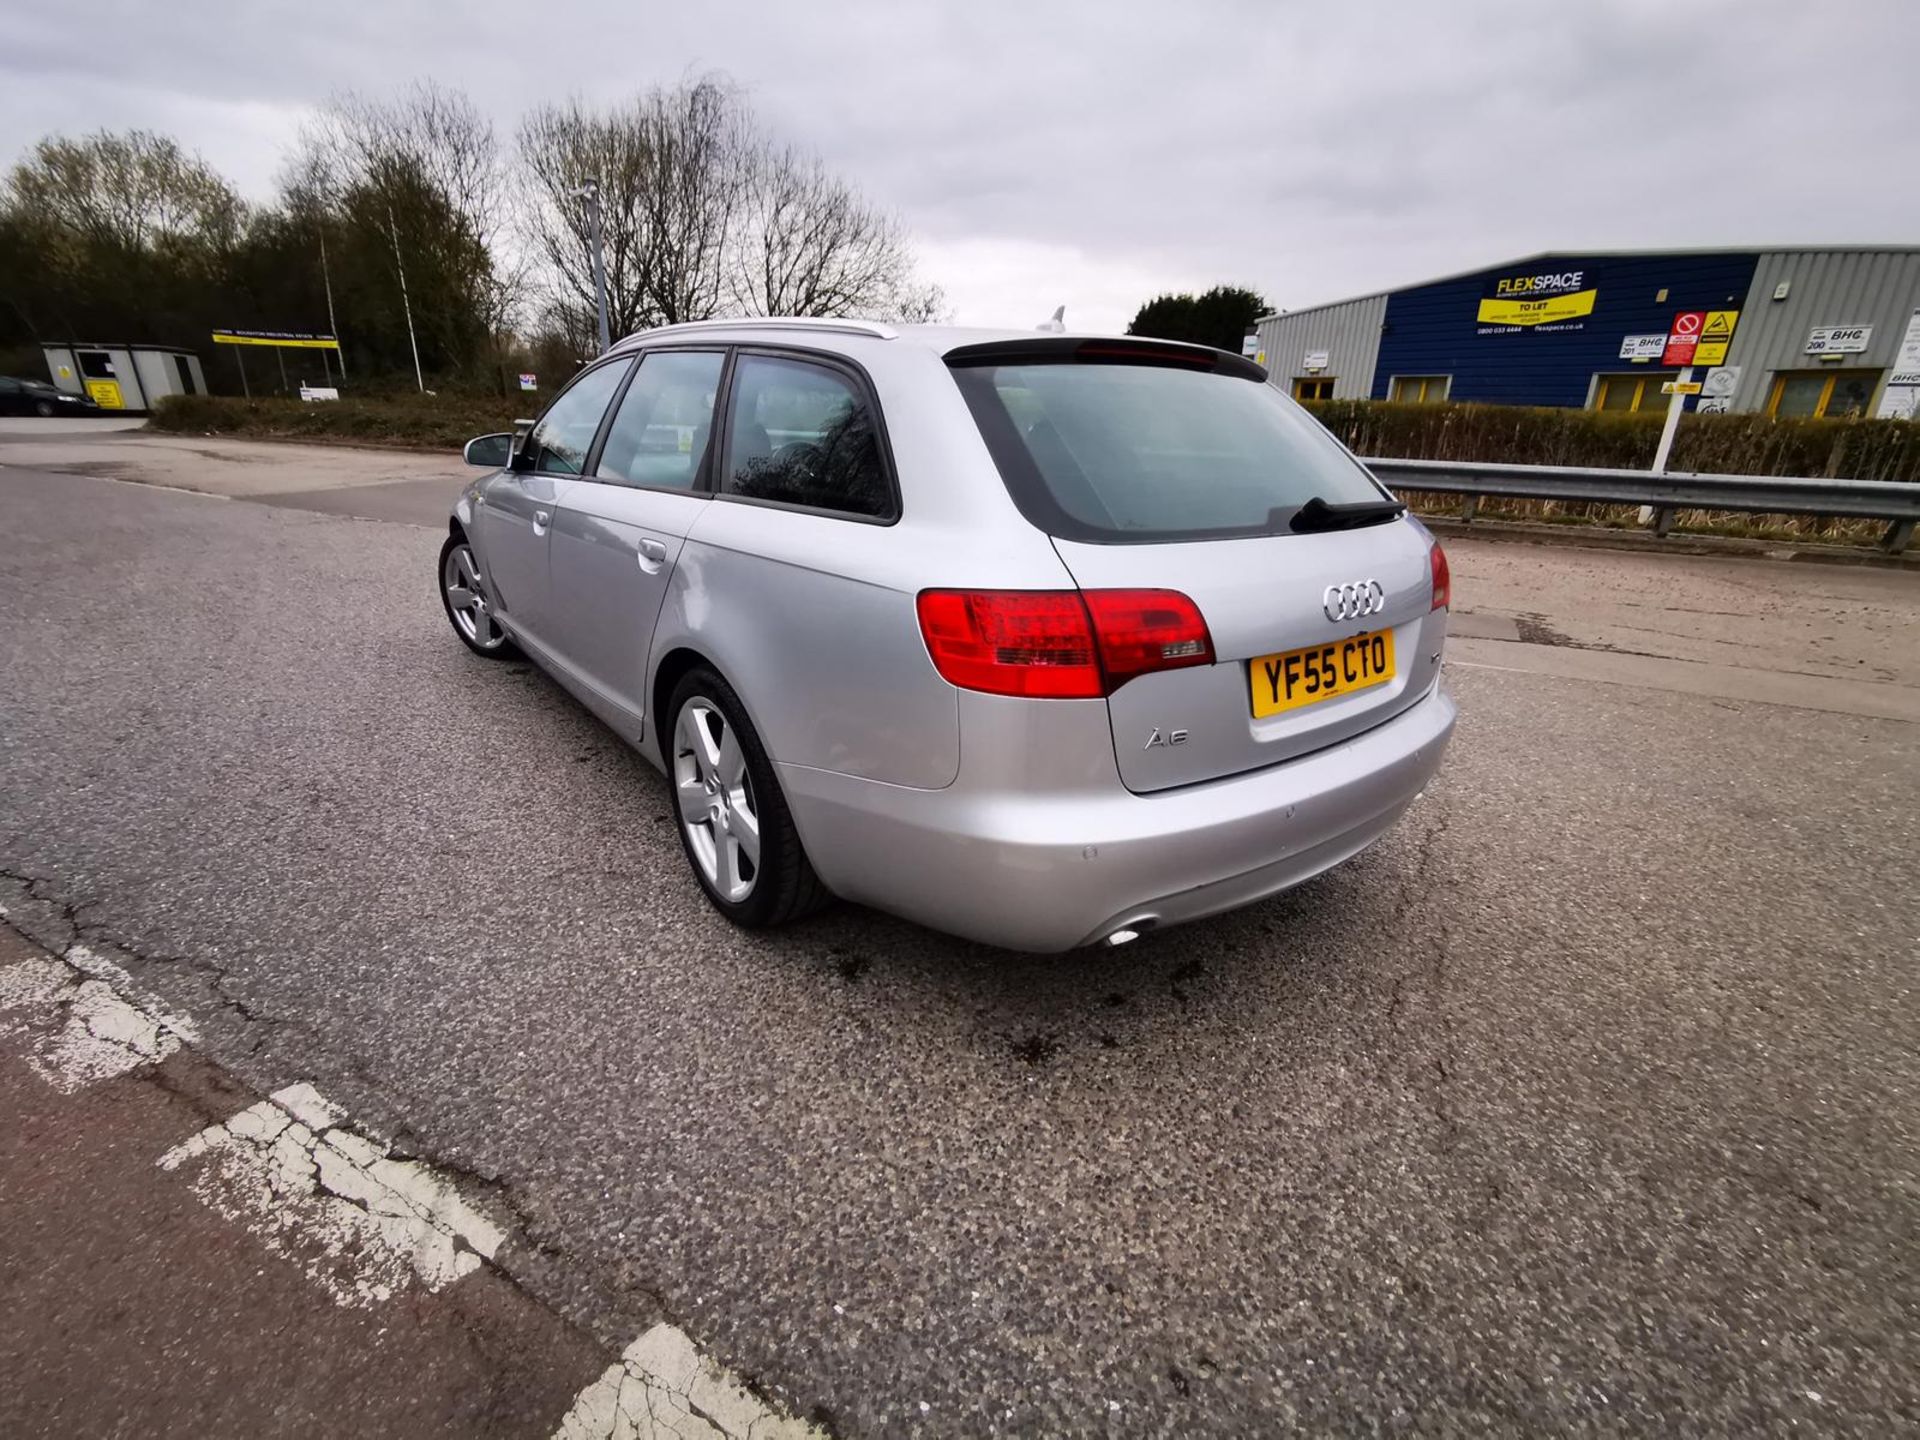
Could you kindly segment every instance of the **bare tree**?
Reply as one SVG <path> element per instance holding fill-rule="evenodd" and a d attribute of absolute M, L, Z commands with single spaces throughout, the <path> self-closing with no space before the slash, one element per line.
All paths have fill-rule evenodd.
<path fill-rule="evenodd" d="M 333 192 L 356 180 L 365 181 L 401 165 L 422 177 L 464 221 L 481 244 L 490 247 L 500 232 L 506 211 L 507 169 L 491 122 L 464 93 L 422 80 L 393 100 L 378 100 L 351 92 L 338 93 L 302 132 L 301 147 L 290 164 L 290 172 Z"/>
<path fill-rule="evenodd" d="M 760 133 L 737 90 L 710 77 L 646 94 L 620 110 L 596 111 L 578 101 L 536 109 L 520 127 L 520 157 L 532 203 L 526 219 L 530 247 L 548 267 L 553 284 L 552 321 L 568 337 L 589 334 L 594 301 L 589 222 L 580 189 L 590 181 L 597 184 L 602 210 L 610 327 L 616 333 L 730 313 L 928 318 L 940 307 L 939 291 L 915 282 L 910 246 L 898 222 L 866 201 L 810 154 L 776 144 Z"/>
<path fill-rule="evenodd" d="M 610 328 L 616 333 L 713 316 L 722 308 L 725 246 L 740 194 L 743 149 L 740 105 L 734 93 L 719 80 L 706 79 L 669 90 L 655 90 L 620 109 L 597 113 L 577 101 L 537 108 L 520 129 L 520 155 L 532 199 L 526 225 L 532 246 L 553 269 L 560 311 L 591 313 L 594 302 L 589 223 L 581 189 L 590 182 L 597 184 L 602 213 Z"/>

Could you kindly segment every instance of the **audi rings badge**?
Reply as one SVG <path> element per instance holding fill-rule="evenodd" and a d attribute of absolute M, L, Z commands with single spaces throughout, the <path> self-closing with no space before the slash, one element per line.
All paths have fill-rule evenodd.
<path fill-rule="evenodd" d="M 1385 609 L 1385 589 L 1377 579 L 1367 579 L 1362 581 L 1328 586 L 1323 595 L 1323 611 L 1328 621 L 1337 623 L 1379 613 Z"/>

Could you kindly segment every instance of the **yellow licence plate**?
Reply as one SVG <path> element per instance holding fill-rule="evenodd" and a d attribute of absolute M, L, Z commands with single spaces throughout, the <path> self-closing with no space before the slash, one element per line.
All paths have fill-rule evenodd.
<path fill-rule="evenodd" d="M 1250 663 L 1249 673 L 1252 714 L 1258 718 L 1301 707 L 1383 683 L 1395 675 L 1394 643 L 1391 630 L 1359 634 L 1329 643 L 1257 658 Z"/>

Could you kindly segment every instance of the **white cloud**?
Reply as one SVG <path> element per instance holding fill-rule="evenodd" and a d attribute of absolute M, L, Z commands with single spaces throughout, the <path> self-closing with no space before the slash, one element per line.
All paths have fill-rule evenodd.
<path fill-rule="evenodd" d="M 183 11 L 105 0 L 90 7 L 38 7 L 13 18 L 0 64 L 0 164 L 47 131 L 134 125 L 173 131 L 257 196 L 265 191 L 303 112 L 342 87 L 384 93 L 424 75 L 464 87 L 508 133 L 527 105 L 576 93 L 605 101 L 713 68 L 733 75 L 765 117 L 899 213 L 924 244 L 925 268 L 963 318 L 1034 323 L 1064 299 L 1074 320 L 1115 326 L 1157 291 L 1245 283 L 1287 309 L 1546 249 L 1913 241 L 1920 233 L 1920 193 L 1908 184 L 1914 104 L 1909 55 L 1920 48 L 1920 7 L 1907 0 L 1628 0 L 1543 8 L 1534 0 L 1467 0 L 1417 7 L 1363 0 L 1332 7 L 1235 0 L 1172 7 L 1155 0 L 987 0 L 919 5 L 873 0 L 639 8 L 621 0 L 471 0 L 451 25 L 441 7 L 340 7 L 295 11 L 238 0 L 209 0 Z M 1835 103 L 1808 108 L 1809 88 Z"/>

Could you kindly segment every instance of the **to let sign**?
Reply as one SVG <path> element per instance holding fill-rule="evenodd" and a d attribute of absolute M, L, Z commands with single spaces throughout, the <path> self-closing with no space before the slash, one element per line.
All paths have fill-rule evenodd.
<path fill-rule="evenodd" d="M 1706 318 L 1706 312 L 1679 312 L 1674 316 L 1662 357 L 1662 363 L 1671 366 L 1684 366 L 1692 364 Z"/>

